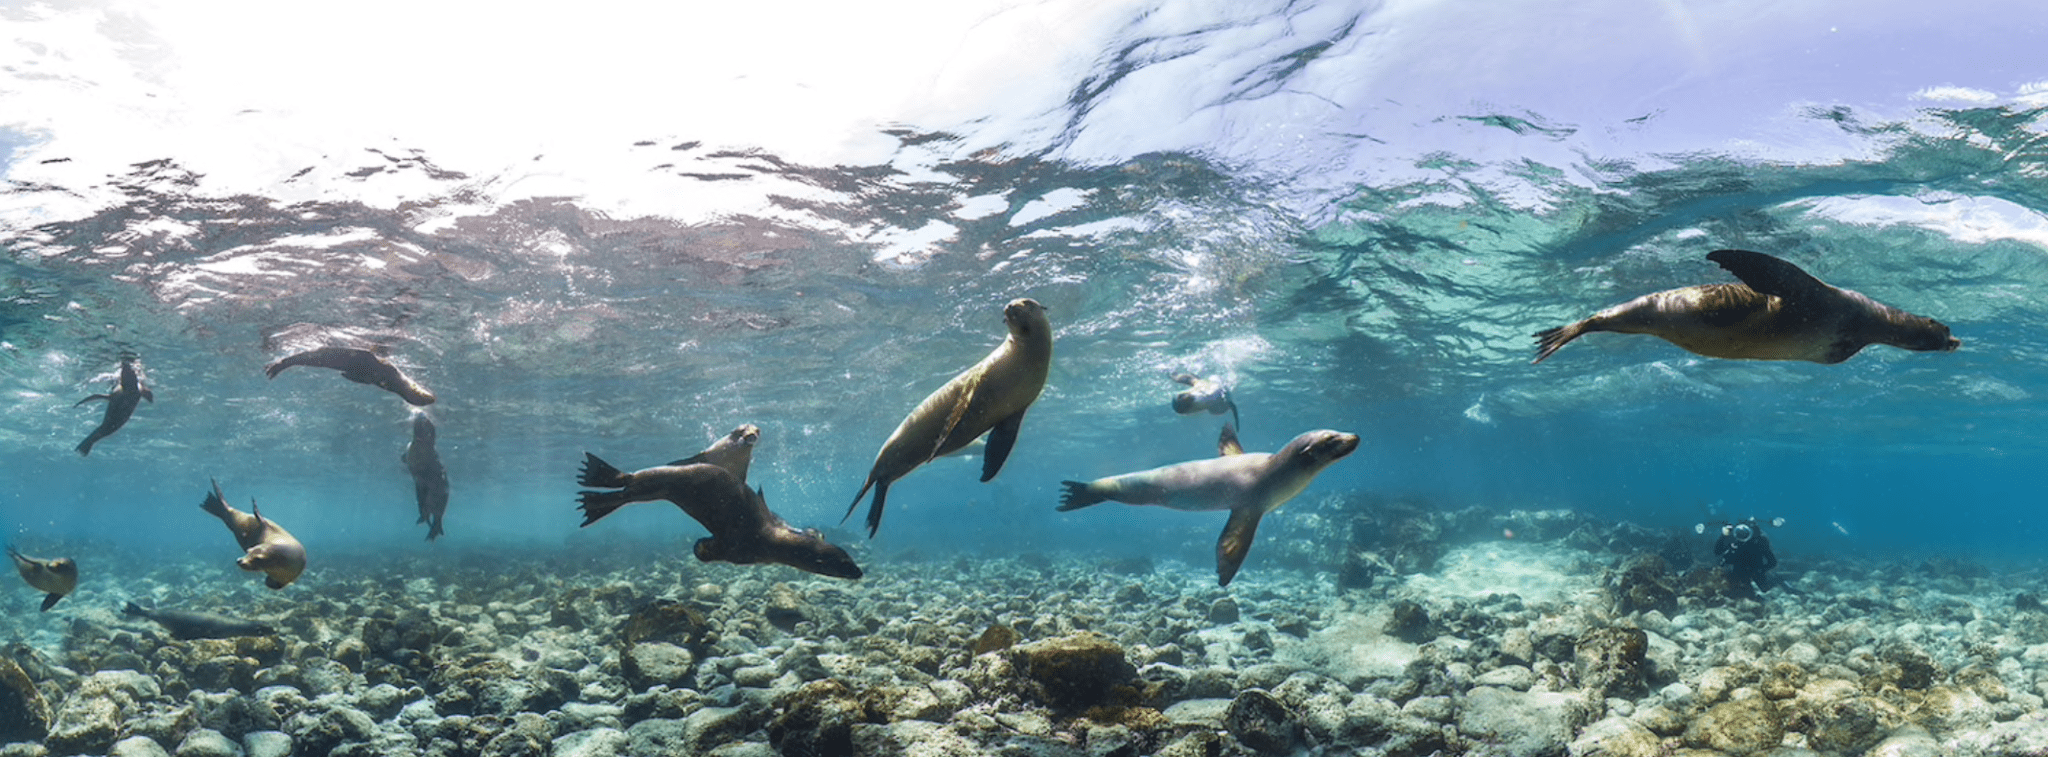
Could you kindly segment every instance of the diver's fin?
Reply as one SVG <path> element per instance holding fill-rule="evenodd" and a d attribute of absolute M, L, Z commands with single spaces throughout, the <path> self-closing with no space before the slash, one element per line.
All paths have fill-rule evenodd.
<path fill-rule="evenodd" d="M 1833 290 L 1828 285 L 1791 263 L 1767 254 L 1743 250 L 1726 249 L 1710 252 L 1706 257 L 1735 276 L 1752 289 L 1760 293 L 1779 297 L 1791 302 L 1810 301 Z"/>
<path fill-rule="evenodd" d="M 1219 456 L 1229 456 L 1243 454 L 1243 449 L 1233 426 L 1226 424 L 1220 433 L 1218 443 Z"/>
<path fill-rule="evenodd" d="M 1238 572 L 1248 552 L 1260 521 L 1265 513 L 1262 508 L 1251 507 L 1233 510 L 1217 544 L 1216 551 L 1219 585 L 1227 586 Z"/>
<path fill-rule="evenodd" d="M 65 595 L 53 592 L 46 595 L 41 605 L 40 610 L 46 612 L 58 603 Z"/>
<path fill-rule="evenodd" d="M 1025 413 L 1023 409 L 996 423 L 987 436 L 986 448 L 983 453 L 983 471 L 980 478 L 980 482 L 988 482 L 997 475 L 1011 452 L 1017 439 Z"/>

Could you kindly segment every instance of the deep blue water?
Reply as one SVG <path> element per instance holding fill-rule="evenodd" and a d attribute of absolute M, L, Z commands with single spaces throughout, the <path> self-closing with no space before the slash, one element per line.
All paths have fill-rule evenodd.
<path fill-rule="evenodd" d="M 1109 506 L 1056 514 L 1057 484 L 1213 455 L 1218 418 L 1171 413 L 1172 371 L 1226 375 L 1236 382 L 1248 448 L 1270 450 L 1313 427 L 1357 432 L 1365 441 L 1270 524 L 1264 538 L 1341 538 L 1285 520 L 1386 496 L 1498 510 L 1568 508 L 1678 531 L 1704 519 L 1784 516 L 1780 555 L 1951 556 L 1993 563 L 2039 561 L 2048 243 L 2048 157 L 2040 80 L 2004 41 L 2038 25 L 2038 10 L 1985 3 L 2009 21 L 1956 68 L 1948 30 L 1887 9 L 1826 33 L 1827 16 L 1664 19 L 1613 6 L 1611 24 L 1552 18 L 1585 42 L 1567 53 L 1435 5 L 1316 3 L 1212 12 L 1144 6 L 1087 18 L 1035 60 L 1029 39 L 1006 43 L 1045 81 L 984 102 L 930 103 L 823 140 L 861 144 L 843 154 L 777 144 L 801 124 L 750 141 L 693 121 L 697 110 L 766 107 L 784 93 L 721 86 L 671 113 L 636 104 L 620 121 L 521 136 L 514 149 L 447 141 L 459 119 L 391 113 L 375 135 L 313 129 L 283 108 L 199 140 L 192 125 L 229 111 L 199 96 L 204 65 L 161 79 L 138 72 L 190 29 L 164 19 L 98 40 L 133 69 L 91 70 L 81 55 L 18 64 L 0 91 L 56 112 L 12 125 L 0 114 L 0 416 L 0 520 L 21 545 L 109 542 L 234 557 L 230 541 L 196 508 L 214 477 L 238 506 L 251 498 L 320 553 L 603 546 L 610 540 L 671 539 L 680 551 L 703 532 L 672 507 L 646 504 L 578 530 L 574 476 L 584 450 L 631 468 L 689 455 L 740 422 L 764 428 L 751 479 L 792 523 L 834 528 L 882 441 L 912 405 L 1000 340 L 1002 303 L 1026 295 L 1048 304 L 1057 333 L 1054 371 L 999 479 L 975 484 L 979 460 L 938 460 L 898 482 L 879 538 L 830 529 L 875 572 L 907 554 L 1095 551 L 1206 563 L 1222 516 Z M 1645 336 L 1590 335 L 1536 366 L 1530 334 L 1654 290 L 1730 280 L 1703 255 L 1722 246 L 1772 251 L 1830 282 L 1949 324 L 1965 346 L 1951 355 L 1873 347 L 1840 366 L 1715 361 Z M 399 456 L 408 438 L 407 408 L 394 397 L 313 369 L 264 380 L 262 365 L 324 334 L 377 339 L 443 398 L 432 408 L 454 492 L 443 543 L 424 544 Z M 51 67 L 80 80 L 184 95 L 164 130 L 109 137 L 81 127 L 104 102 L 50 95 Z M 100 416 L 72 402 L 104 389 L 121 350 L 140 352 L 158 399 L 87 459 L 70 452 Z M 66 10 L 10 10 L 9 23 L 61 51 L 71 44 Z M 1638 48 L 1633 23 L 1701 42 L 1660 58 Z M 687 89 L 697 71 L 605 71 Z M 1592 92 L 1587 77 L 1621 60 L 1638 65 Z M 1824 44 L 1833 67 L 1766 66 L 1813 53 Z M 1428 51 L 1486 50 L 1462 65 Z M 298 104 L 321 101 L 311 73 Z"/>

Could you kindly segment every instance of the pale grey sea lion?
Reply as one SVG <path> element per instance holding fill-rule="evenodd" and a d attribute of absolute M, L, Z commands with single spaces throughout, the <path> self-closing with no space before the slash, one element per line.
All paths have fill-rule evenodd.
<path fill-rule="evenodd" d="M 1324 468 L 1354 451 L 1361 441 L 1357 435 L 1322 429 L 1300 434 L 1275 453 L 1243 453 L 1232 427 L 1225 425 L 1219 439 L 1220 457 L 1193 461 L 1083 482 L 1066 480 L 1058 511 L 1069 511 L 1112 500 L 1130 504 L 1157 505 L 1184 511 L 1228 510 L 1231 514 L 1215 548 L 1220 585 L 1227 586 L 1242 565 L 1261 519 L 1301 492 Z"/>
<path fill-rule="evenodd" d="M 47 593 L 39 610 L 46 612 L 75 589 L 79 577 L 77 565 L 71 558 L 65 557 L 47 559 L 25 556 L 10 545 L 6 551 L 22 579 L 35 589 Z"/>
<path fill-rule="evenodd" d="M 1701 285 L 1657 292 L 1605 309 L 1584 320 L 1535 334 L 1540 346 L 1534 361 L 1539 363 L 1582 334 L 1597 331 L 1650 334 L 1706 357 L 1758 360 L 1800 360 L 1828 364 L 1843 362 L 1870 344 L 1884 344 L 1915 351 L 1954 351 L 1961 343 L 1944 324 L 1878 302 L 1857 292 L 1830 286 L 1787 261 L 1762 253 L 1742 250 L 1716 250 L 1706 256 L 1740 279 L 1742 283 Z"/>

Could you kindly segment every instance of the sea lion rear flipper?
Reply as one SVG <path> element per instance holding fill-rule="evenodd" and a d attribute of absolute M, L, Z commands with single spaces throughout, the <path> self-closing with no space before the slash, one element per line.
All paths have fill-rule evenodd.
<path fill-rule="evenodd" d="M 986 447 L 983 456 L 984 467 L 980 481 L 987 482 L 997 475 L 1011 452 L 1016 441 L 1026 412 L 1021 410 L 998 422 L 988 433 Z"/>
<path fill-rule="evenodd" d="M 153 404 L 153 391 L 146 387 L 139 388 L 140 396 Z"/>
<path fill-rule="evenodd" d="M 74 407 L 78 407 L 94 400 L 111 401 L 111 396 L 106 394 L 95 394 L 85 398 L 74 404 Z"/>
<path fill-rule="evenodd" d="M 1232 510 L 1228 521 L 1219 539 L 1216 550 L 1219 585 L 1227 586 L 1238 571 L 1247 555 L 1258 525 L 1264 514 L 1264 509 L 1253 507 Z"/>
<path fill-rule="evenodd" d="M 1220 432 L 1218 442 L 1219 456 L 1229 456 L 1243 454 L 1243 449 L 1233 426 L 1226 424 Z"/>
<path fill-rule="evenodd" d="M 47 612 L 66 595 L 52 592 L 47 595 L 41 604 L 40 611 Z"/>
<path fill-rule="evenodd" d="M 865 481 L 862 487 L 842 517 L 841 525 L 845 523 L 856 509 L 876 482 L 875 476 L 871 473 L 870 477 Z"/>
<path fill-rule="evenodd" d="M 131 601 L 125 603 L 122 613 L 125 616 L 133 616 L 148 617 L 149 612 Z"/>
<path fill-rule="evenodd" d="M 585 487 L 606 488 L 623 488 L 630 484 L 631 477 L 593 454 L 586 452 L 586 458 L 579 472 L 578 484 Z"/>
<path fill-rule="evenodd" d="M 1070 511 L 1090 506 L 1107 500 L 1107 498 L 1093 491 L 1088 482 L 1072 481 L 1061 481 L 1063 489 L 1060 503 L 1056 509 L 1061 512 Z"/>
<path fill-rule="evenodd" d="M 584 520 L 579 527 L 585 527 L 603 518 L 631 501 L 625 497 L 623 492 L 606 492 L 584 491 L 579 493 L 580 509 L 584 514 Z"/>
<path fill-rule="evenodd" d="M 1767 254 L 1743 250 L 1726 249 L 1710 252 L 1706 257 L 1731 273 L 1755 291 L 1795 302 L 1802 300 L 1811 301 L 1832 291 L 1831 287 L 1792 263 Z"/>
<path fill-rule="evenodd" d="M 1577 338 L 1588 330 L 1589 320 L 1583 320 L 1568 325 L 1538 332 L 1533 335 L 1538 341 L 1538 352 L 1531 364 L 1539 363 L 1548 358 L 1563 346 Z"/>
<path fill-rule="evenodd" d="M 874 537 L 878 531 L 885 505 L 886 496 L 890 482 L 886 480 L 876 481 L 875 495 L 866 519 L 870 538 Z"/>
<path fill-rule="evenodd" d="M 229 511 L 217 481 L 210 479 L 213 488 L 201 506 L 204 511 L 219 518 L 226 519 L 229 515 Z"/>

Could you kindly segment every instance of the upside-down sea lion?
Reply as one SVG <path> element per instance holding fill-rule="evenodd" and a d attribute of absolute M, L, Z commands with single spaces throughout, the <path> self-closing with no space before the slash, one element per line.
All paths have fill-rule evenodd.
<path fill-rule="evenodd" d="M 761 433 L 760 428 L 752 424 L 743 424 L 713 442 L 711 446 L 696 455 L 665 464 L 671 467 L 700 463 L 715 465 L 729 471 L 743 486 L 746 482 L 752 453 Z M 581 486 L 600 488 L 624 488 L 631 477 L 621 473 L 619 478 L 604 478 L 603 470 L 593 470 L 587 462 L 578 481 Z"/>
<path fill-rule="evenodd" d="M 77 564 L 69 557 L 46 559 L 25 556 L 10 545 L 5 548 L 21 577 L 32 587 L 47 593 L 39 610 L 46 612 L 75 589 L 78 579 Z"/>
<path fill-rule="evenodd" d="M 436 402 L 434 394 L 377 353 L 366 349 L 335 346 L 328 346 L 288 356 L 265 366 L 266 377 L 273 379 L 282 371 L 293 366 L 323 367 L 341 371 L 344 379 L 381 388 L 396 394 L 412 405 L 423 406 Z"/>
<path fill-rule="evenodd" d="M 436 449 L 437 430 L 429 415 L 416 409 L 413 416 L 413 438 L 400 458 L 414 480 L 419 519 L 415 522 L 430 524 L 426 539 L 431 541 L 444 534 L 443 523 L 449 495 L 449 486 L 446 471 Z"/>
<path fill-rule="evenodd" d="M 153 404 L 153 392 L 143 384 L 141 373 L 137 365 L 138 357 L 132 354 L 125 354 L 121 356 L 118 380 L 108 394 L 94 394 L 79 401 L 74 408 L 96 400 L 106 400 L 107 406 L 101 424 L 76 446 L 75 450 L 82 456 L 88 455 L 96 443 L 118 431 L 130 418 L 141 401 L 148 400 Z"/>
<path fill-rule="evenodd" d="M 238 566 L 247 571 L 260 571 L 266 574 L 266 586 L 272 589 L 282 589 L 296 579 L 306 567 L 306 553 L 301 543 L 287 531 L 274 522 L 263 517 L 252 497 L 252 512 L 242 512 L 227 505 L 216 480 L 212 490 L 201 506 L 205 511 L 221 519 L 228 527 L 240 546 L 245 549 L 245 555 L 237 560 Z"/>
<path fill-rule="evenodd" d="M 1243 453 L 1232 426 L 1225 426 L 1218 441 L 1221 457 L 1192 461 L 1085 482 L 1065 481 L 1059 511 L 1070 511 L 1109 500 L 1142 505 L 1158 505 L 1185 511 L 1230 510 L 1230 516 L 1215 548 L 1220 585 L 1227 586 L 1241 567 L 1262 517 L 1300 493 L 1324 468 L 1354 451 L 1361 441 L 1357 435 L 1328 430 L 1309 431 L 1294 438 L 1277 453 Z"/>
<path fill-rule="evenodd" d="M 1916 351 L 1954 351 L 1961 343 L 1942 322 L 1885 305 L 1857 292 L 1828 285 L 1788 262 L 1763 253 L 1733 249 L 1712 251 L 1706 257 L 1739 278 L 1742 283 L 1700 285 L 1652 293 L 1606 309 L 1577 323 L 1536 333 L 1540 348 L 1534 362 L 1540 362 L 1574 339 L 1591 331 L 1652 334 L 1702 356 L 1732 359 L 1811 361 L 1826 364 L 1841 363 L 1873 342 Z"/>
<path fill-rule="evenodd" d="M 985 433 L 989 435 L 980 480 L 987 483 L 999 472 L 1016 441 L 1024 415 L 1045 386 L 1052 356 L 1052 333 L 1044 307 L 1033 299 L 1021 298 L 1008 303 L 1004 312 L 1009 335 L 993 352 L 928 396 L 904 419 L 880 449 L 865 482 L 846 512 L 849 518 L 871 487 L 876 492 L 866 519 L 871 538 L 878 530 L 890 484 L 924 463 L 962 448 Z"/>
<path fill-rule="evenodd" d="M 232 637 L 276 635 L 275 628 L 266 623 L 201 612 L 145 608 L 128 601 L 123 610 L 124 615 L 143 618 L 156 622 L 170 632 L 172 637 L 181 640 L 234 638 Z"/>
<path fill-rule="evenodd" d="M 579 494 L 586 527 L 629 503 L 667 499 L 705 527 L 711 535 L 694 543 L 694 554 L 702 562 L 723 561 L 739 564 L 776 563 L 827 576 L 858 580 L 863 572 L 843 549 L 824 540 L 816 529 L 795 529 L 770 510 L 760 489 L 750 489 L 726 468 L 707 463 L 661 466 L 625 473 L 588 452 L 580 482 L 589 486 L 616 486 L 618 491 L 584 491 Z"/>
<path fill-rule="evenodd" d="M 1205 412 L 1214 415 L 1220 415 L 1227 411 L 1233 415 L 1232 425 L 1241 429 L 1241 420 L 1229 386 L 1216 377 L 1201 378 L 1185 373 L 1177 373 L 1171 379 L 1189 387 L 1173 396 L 1172 405 L 1177 414 L 1189 415 Z"/>

